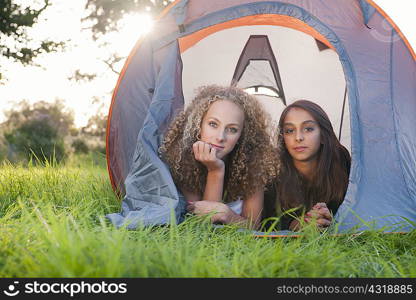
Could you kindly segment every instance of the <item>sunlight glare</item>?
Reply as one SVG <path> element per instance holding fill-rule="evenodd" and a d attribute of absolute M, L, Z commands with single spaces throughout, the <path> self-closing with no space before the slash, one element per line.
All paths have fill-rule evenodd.
<path fill-rule="evenodd" d="M 133 14 L 126 14 L 118 23 L 120 29 L 119 32 L 114 34 L 114 40 L 112 40 L 112 44 L 117 48 L 117 51 L 120 55 L 127 56 L 132 49 L 139 38 L 151 31 L 154 22 L 151 16 L 147 13 L 135 13 Z"/>

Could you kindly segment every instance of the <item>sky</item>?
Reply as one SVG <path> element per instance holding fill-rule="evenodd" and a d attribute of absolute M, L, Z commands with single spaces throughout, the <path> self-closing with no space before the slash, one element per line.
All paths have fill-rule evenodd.
<path fill-rule="evenodd" d="M 90 32 L 82 29 L 88 26 L 80 22 L 81 18 L 86 16 L 85 6 L 86 0 L 52 0 L 52 6 L 43 12 L 37 25 L 29 30 L 29 35 L 34 38 L 47 38 L 57 41 L 67 41 L 67 47 L 64 52 L 50 53 L 39 57 L 35 62 L 43 67 L 26 66 L 8 61 L 2 61 L 3 74 L 7 79 L 4 85 L 0 85 L 0 122 L 3 116 L 1 111 L 11 108 L 15 102 L 25 99 L 32 103 L 42 100 L 51 102 L 58 98 L 64 100 L 66 106 L 75 111 L 75 122 L 78 127 L 86 125 L 88 118 L 99 109 L 99 104 L 93 102 L 94 96 L 102 99 L 105 104 L 104 110 L 108 110 L 112 92 L 117 81 L 118 75 L 110 70 L 102 61 L 109 52 L 99 47 L 92 41 Z M 144 14 L 136 15 L 125 16 L 121 23 L 122 28 L 121 32 L 107 35 L 105 40 L 110 42 L 110 48 L 123 56 L 127 56 L 140 36 L 151 28 L 152 22 L 149 16 Z M 84 73 L 96 73 L 100 75 L 95 81 L 78 83 L 67 79 L 75 74 L 78 68 Z M 120 62 L 117 66 L 119 72 L 124 62 Z M 24 0 L 18 1 L 25 4 Z"/>
<path fill-rule="evenodd" d="M 88 118 L 100 109 L 100 103 L 94 102 L 94 96 L 101 100 L 101 108 L 106 113 L 110 104 L 112 91 L 115 87 L 118 75 L 111 71 L 102 61 L 108 53 L 91 41 L 89 30 L 81 30 L 87 24 L 81 24 L 81 18 L 86 16 L 85 6 L 86 0 L 52 0 L 52 5 L 41 16 L 38 24 L 29 30 L 30 36 L 34 38 L 49 38 L 58 41 L 68 41 L 65 51 L 41 56 L 35 61 L 43 67 L 25 66 L 1 59 L 2 70 L 7 80 L 0 88 L 0 122 L 4 120 L 2 110 L 9 109 L 18 101 L 25 99 L 32 103 L 40 100 L 53 101 L 58 98 L 65 100 L 65 105 L 75 111 L 75 122 L 78 127 L 86 125 Z M 104 38 L 111 44 L 111 49 L 126 57 L 142 34 L 151 34 L 152 21 L 146 13 L 132 15 L 127 15 L 121 22 L 122 28 L 119 33 L 114 33 Z M 392 19 L 402 31 L 412 46 L 416 51 L 416 18 L 411 17 L 416 8 L 416 0 L 374 0 Z M 100 74 L 95 81 L 78 83 L 68 80 L 78 68 L 84 73 L 95 73 Z M 121 70 L 124 60 L 117 65 L 117 69 Z M 21 3 L 28 3 L 28 0 L 15 0 Z M 31 4 L 37 0 L 31 0 Z"/>

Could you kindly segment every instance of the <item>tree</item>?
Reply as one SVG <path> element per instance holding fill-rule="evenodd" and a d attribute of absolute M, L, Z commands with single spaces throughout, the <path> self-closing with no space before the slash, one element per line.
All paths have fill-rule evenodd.
<path fill-rule="evenodd" d="M 89 148 L 97 152 L 105 153 L 106 132 L 107 122 L 107 115 L 99 111 L 97 114 L 90 117 L 86 126 L 82 127 L 80 134 L 84 140 L 88 141 Z M 74 147 L 75 150 L 75 146 Z"/>
<path fill-rule="evenodd" d="M 52 103 L 41 101 L 31 104 L 24 100 L 18 103 L 11 109 L 4 112 L 6 120 L 3 124 L 1 124 L 5 131 L 10 131 L 31 120 L 47 120 L 57 131 L 60 136 L 67 136 L 70 131 L 74 126 L 74 113 L 66 108 L 62 100 L 59 99 Z"/>
<path fill-rule="evenodd" d="M 87 17 L 83 18 L 82 20 L 88 27 L 91 31 L 92 37 L 94 41 L 101 43 L 100 46 L 104 48 L 108 46 L 106 42 L 102 42 L 102 38 L 108 33 L 113 32 L 117 32 L 120 28 L 119 22 L 124 16 L 132 13 L 147 12 L 154 16 L 161 12 L 172 0 L 92 0 L 88 0 L 86 4 L 86 8 L 89 13 Z M 103 61 L 112 72 L 118 75 L 119 73 L 116 66 L 119 62 L 126 58 L 118 53 L 110 53 Z M 79 75 L 84 73 L 78 70 L 76 74 L 69 79 L 76 80 L 90 80 L 95 79 L 89 73 L 84 76 Z"/>
<path fill-rule="evenodd" d="M 51 161 L 54 159 L 59 162 L 64 158 L 65 153 L 65 149 L 63 137 L 59 136 L 57 128 L 54 128 L 47 120 L 37 119 L 33 119 L 25 122 L 20 126 L 10 132 L 5 134 L 5 138 L 18 158 L 34 159 L 35 163 L 37 161 L 43 162 L 46 161 Z"/>
<path fill-rule="evenodd" d="M 107 117 L 108 116 L 101 113 L 100 113 L 90 117 L 86 126 L 81 129 L 82 133 L 91 136 L 98 137 L 104 140 L 106 135 Z"/>
<path fill-rule="evenodd" d="M 27 29 L 33 26 L 38 20 L 39 16 L 50 4 L 50 0 L 41 0 L 35 1 L 31 6 L 25 7 L 19 4 L 15 4 L 13 0 L 0 0 L 0 52 L 3 57 L 17 61 L 25 65 L 32 64 L 35 57 L 36 57 L 40 54 L 55 51 L 63 47 L 63 42 L 56 42 L 48 40 L 40 41 L 34 41 L 27 35 Z M 39 8 L 31 8 L 35 5 L 38 4 Z M 2 79 L 1 70 L 0 71 L 0 80 Z"/>
<path fill-rule="evenodd" d="M 79 138 L 78 138 L 74 140 L 71 145 L 74 150 L 74 151 L 76 154 L 83 153 L 85 154 L 89 152 L 89 148 L 87 144 L 83 139 Z"/>
<path fill-rule="evenodd" d="M 137 12 L 148 11 L 154 15 L 160 12 L 163 8 L 169 4 L 172 0 L 167 1 L 159 0 L 87 0 L 86 9 L 90 11 L 89 15 L 82 21 L 92 22 L 93 24 L 91 28 L 94 40 L 96 40 L 101 36 L 111 31 L 118 31 L 117 23 L 125 14 Z"/>
<path fill-rule="evenodd" d="M 31 105 L 25 101 L 20 102 L 17 107 L 5 112 L 7 121 L 1 124 L 1 128 L 5 139 L 8 145 L 8 158 L 13 161 L 17 160 L 31 158 L 33 154 L 42 161 L 49 160 L 53 157 L 58 161 L 64 158 L 65 152 L 65 138 L 68 137 L 71 130 L 74 126 L 74 119 L 72 111 L 67 111 L 61 100 L 58 100 L 53 103 L 41 101 Z"/>

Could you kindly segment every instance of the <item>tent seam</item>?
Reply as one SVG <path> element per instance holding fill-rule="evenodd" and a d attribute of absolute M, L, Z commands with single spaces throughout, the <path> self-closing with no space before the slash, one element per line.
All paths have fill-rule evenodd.
<path fill-rule="evenodd" d="M 395 142 L 396 149 L 398 154 L 398 158 L 401 172 L 406 189 L 409 198 L 411 198 L 411 194 L 409 188 L 408 182 L 407 182 L 405 174 L 403 165 L 403 161 L 398 142 L 397 126 L 395 112 L 393 102 L 394 91 L 393 90 L 394 87 L 393 82 L 393 50 L 394 38 L 395 30 L 393 27 L 391 32 L 390 49 L 390 101 L 392 112 L 394 130 Z"/>

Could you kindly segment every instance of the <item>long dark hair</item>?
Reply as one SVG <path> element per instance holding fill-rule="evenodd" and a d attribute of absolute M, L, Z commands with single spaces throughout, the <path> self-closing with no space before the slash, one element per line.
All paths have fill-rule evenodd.
<path fill-rule="evenodd" d="M 347 149 L 341 145 L 336 136 L 328 116 L 320 106 L 308 100 L 298 100 L 285 108 L 281 115 L 279 122 L 279 127 L 280 133 L 278 139 L 279 145 L 281 148 L 281 170 L 277 187 L 277 194 L 282 210 L 298 207 L 302 207 L 307 211 L 315 204 L 319 202 L 323 202 L 337 209 L 342 202 L 346 192 L 348 185 L 349 172 L 351 163 L 351 157 Z M 318 154 L 318 159 L 317 168 L 311 180 L 306 179 L 294 166 L 293 160 L 286 147 L 283 136 L 283 127 L 284 121 L 288 113 L 293 108 L 299 108 L 304 110 L 311 114 L 320 127 L 321 141 L 321 145 Z"/>

